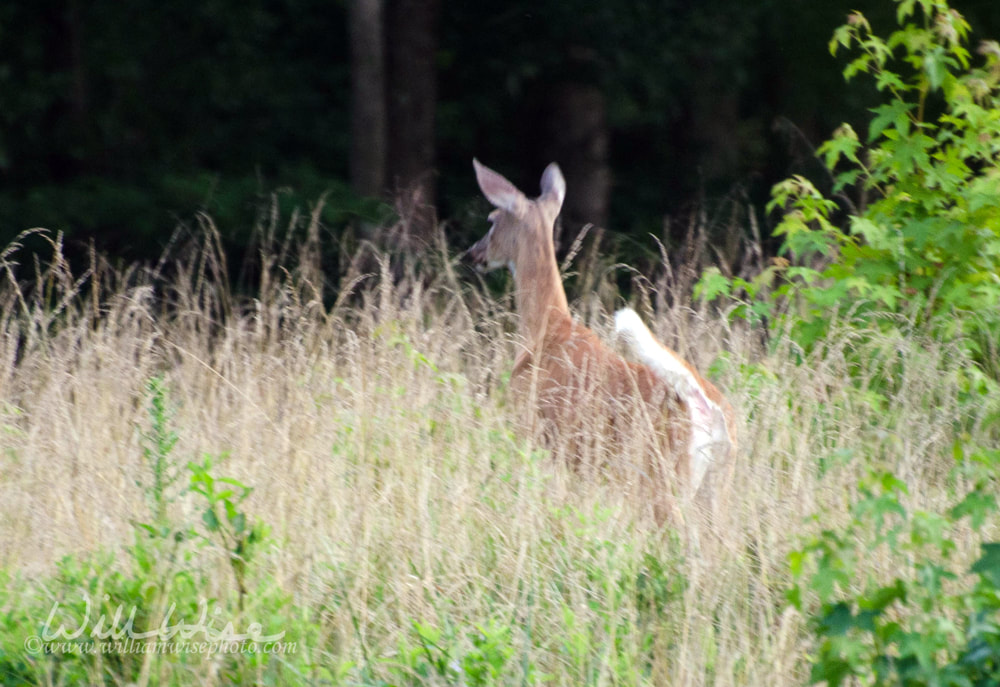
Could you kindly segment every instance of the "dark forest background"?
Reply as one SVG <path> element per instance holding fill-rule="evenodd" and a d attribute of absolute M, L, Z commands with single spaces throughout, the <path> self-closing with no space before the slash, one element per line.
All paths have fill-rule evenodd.
<path fill-rule="evenodd" d="M 407 218 L 405 239 L 417 245 L 430 240 L 435 220 L 447 220 L 446 232 L 455 249 L 464 247 L 486 227 L 470 164 L 474 156 L 534 193 L 545 163 L 560 162 L 570 187 L 563 221 L 572 227 L 591 221 L 627 243 L 653 233 L 670 242 L 684 225 L 664 220 L 734 201 L 761 213 L 771 185 L 791 172 L 819 174 L 808 152 L 844 120 L 862 130 L 875 95 L 862 79 L 847 86 L 826 42 L 851 9 L 864 11 L 878 33 L 892 30 L 895 5 L 889 0 L 713 0 L 515 0 L 503 3 L 446 2 L 442 0 L 39 0 L 0 3 L 0 246 L 30 226 L 60 231 L 77 250 L 90 244 L 124 260 L 158 258 L 177 227 L 195 223 L 200 211 L 212 216 L 230 249 L 247 249 L 256 218 L 276 197 L 283 208 L 312 206 L 325 193 L 324 220 L 331 246 L 350 236 L 368 236 L 393 213 Z M 1000 4 L 993 0 L 957 0 L 955 6 L 971 21 L 976 39 L 1000 34 Z"/>

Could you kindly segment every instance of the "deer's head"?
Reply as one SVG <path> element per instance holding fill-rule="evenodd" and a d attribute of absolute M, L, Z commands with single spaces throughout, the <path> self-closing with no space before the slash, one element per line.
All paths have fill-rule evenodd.
<path fill-rule="evenodd" d="M 557 164 L 551 163 L 545 168 L 541 181 L 541 195 L 534 200 L 530 199 L 503 176 L 473 160 L 477 180 L 481 190 L 495 208 L 489 216 L 492 226 L 485 236 L 467 251 L 466 256 L 481 272 L 507 266 L 514 274 L 525 261 L 543 259 L 553 251 L 553 227 L 562 205 L 565 194 L 565 181 Z"/>

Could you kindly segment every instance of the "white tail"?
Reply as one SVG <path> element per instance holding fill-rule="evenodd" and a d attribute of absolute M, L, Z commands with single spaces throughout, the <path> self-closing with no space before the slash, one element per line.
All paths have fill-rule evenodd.
<path fill-rule="evenodd" d="M 645 402 L 665 422 L 657 423 L 690 492 L 697 491 L 709 469 L 730 454 L 734 445 L 731 408 L 719 391 L 676 353 L 658 343 L 634 311 L 627 309 L 616 314 L 616 328 L 643 365 L 627 362 L 604 345 L 593 332 L 572 320 L 555 258 L 552 229 L 565 195 L 565 182 L 558 165 L 550 164 L 542 175 L 540 196 L 532 201 L 504 177 L 473 160 L 480 189 L 496 209 L 489 215 L 492 226 L 485 236 L 468 250 L 466 256 L 481 270 L 508 267 L 514 276 L 516 306 L 520 317 L 519 326 L 527 346 L 514 365 L 511 387 L 530 385 L 535 391 L 539 413 L 557 431 L 580 420 L 581 411 L 614 413 L 629 398 Z M 597 407 L 586 403 L 596 394 L 601 402 Z"/>
<path fill-rule="evenodd" d="M 671 388 L 686 404 L 689 416 L 691 431 L 689 452 L 691 483 L 696 487 L 700 485 L 710 467 L 726 460 L 735 441 L 732 431 L 731 409 L 715 388 L 699 376 L 693 367 L 672 350 L 659 343 L 637 314 L 629 307 L 615 313 L 615 329 L 628 345 L 633 354 Z"/>

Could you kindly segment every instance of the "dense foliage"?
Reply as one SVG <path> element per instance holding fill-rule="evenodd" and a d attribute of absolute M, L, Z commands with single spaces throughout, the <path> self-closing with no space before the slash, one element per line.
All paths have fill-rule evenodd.
<path fill-rule="evenodd" d="M 789 557 L 794 582 L 788 597 L 795 608 L 811 613 L 812 628 L 818 637 L 809 682 L 823 682 L 834 687 L 855 676 L 866 684 L 914 687 L 925 685 L 993 685 L 1000 677 L 1000 542 L 984 543 L 970 567 L 954 563 L 956 551 L 967 544 L 970 529 L 978 533 L 985 520 L 998 509 L 994 486 L 1000 465 L 1000 452 L 993 450 L 966 457 L 962 455 L 955 472 L 976 475 L 971 491 L 942 513 L 906 508 L 907 485 L 890 473 L 874 473 L 863 478 L 857 500 L 851 507 L 851 522 L 841 530 L 826 529 Z M 881 556 L 889 552 L 912 561 L 905 569 L 884 576 L 865 572 L 859 564 L 862 556 Z M 862 554 L 858 547 L 859 540 L 868 543 Z M 812 605 L 812 596 L 819 599 L 818 608 Z"/>
<path fill-rule="evenodd" d="M 784 237 L 784 252 L 798 264 L 778 268 L 787 283 L 774 291 L 774 298 L 788 308 L 778 320 L 807 348 L 829 336 L 832 311 L 853 320 L 880 319 L 882 328 L 912 337 L 929 336 L 963 347 L 975 361 L 960 381 L 967 402 L 990 406 L 995 437 L 1000 389 L 997 364 L 1000 318 L 1000 45 L 988 40 L 977 47 L 980 65 L 974 66 L 967 42 L 970 28 L 964 17 L 941 0 L 897 0 L 898 29 L 883 40 L 863 15 L 855 12 L 834 34 L 829 47 L 834 54 L 845 48 L 860 52 L 845 68 L 846 79 L 868 73 L 887 101 L 873 109 L 865 146 L 846 123 L 818 150 L 837 177 L 835 193 L 857 188 L 868 201 L 849 220 L 848 232 L 832 224 L 838 206 L 800 176 L 777 185 L 771 207 L 786 211 L 775 233 Z M 796 608 L 810 613 L 818 640 L 810 680 L 837 686 L 852 676 L 873 685 L 987 685 L 1000 681 L 1000 543 L 987 543 L 969 568 L 953 563 L 954 554 L 997 508 L 998 454 L 992 444 L 966 446 L 961 434 L 955 437 L 952 506 L 940 512 L 909 509 L 907 484 L 893 472 L 873 472 L 862 480 L 847 527 L 825 530 L 790 557 L 794 583 L 789 596 Z M 894 575 L 863 573 L 857 568 L 861 556 L 878 556 L 880 549 L 908 557 L 909 565 Z M 773 314 L 767 306 L 750 312 Z"/>
<path fill-rule="evenodd" d="M 49 0 L 0 6 L 0 210 L 0 244 L 5 245 L 23 229 L 39 225 L 65 234 L 71 247 L 92 239 L 113 255 L 157 259 L 176 226 L 201 210 L 216 218 L 234 251 L 246 250 L 255 217 L 275 189 L 287 191 L 300 206 L 331 190 L 327 226 L 338 234 L 352 218 L 374 216 L 348 193 L 349 77 L 345 4 L 314 0 L 177 2 L 173 3 Z M 474 191 L 468 161 L 474 156 L 533 177 L 553 132 L 546 115 L 546 94 L 563 82 L 579 81 L 599 87 L 607 102 L 612 181 L 611 229 L 641 237 L 660 232 L 663 215 L 682 213 L 702 192 L 723 193 L 738 183 L 761 203 L 770 184 L 786 172 L 787 152 L 770 130 L 775 115 L 786 116 L 812 138 L 822 137 L 842 118 L 853 119 L 868 93 L 843 91 L 820 44 L 830 25 L 855 5 L 768 0 L 751 6 L 731 0 L 705 5 L 674 0 L 595 2 L 553 1 L 492 6 L 443 2 L 438 31 L 437 174 L 440 178 L 439 217 L 458 217 Z M 968 0 L 969 9 L 996 23 L 996 5 L 989 0 Z M 881 17 L 884 3 L 869 0 L 860 4 Z"/>
<path fill-rule="evenodd" d="M 815 191 L 798 179 L 778 186 L 773 205 L 797 202 L 798 211 L 787 214 L 777 231 L 786 237 L 786 249 L 800 257 L 817 251 L 832 258 L 824 269 L 796 268 L 791 278 L 804 285 L 797 290 L 811 306 L 803 319 L 813 322 L 821 309 L 850 300 L 863 303 L 860 313 L 877 308 L 906 313 L 915 327 L 929 323 L 948 337 L 972 335 L 969 346 L 995 346 L 1000 324 L 1000 184 L 1000 44 L 989 40 L 977 49 L 985 64 L 972 68 L 966 42 L 970 28 L 961 15 L 942 4 L 924 3 L 915 18 L 916 2 L 899 3 L 900 28 L 885 39 L 875 36 L 863 14 L 854 14 L 835 35 L 830 50 L 856 47 L 861 53 L 845 70 L 846 78 L 869 72 L 888 101 L 874 109 L 867 137 L 871 147 L 866 150 L 851 127 L 845 125 L 819 150 L 832 170 L 844 159 L 846 166 L 837 177 L 837 191 L 856 184 L 873 198 L 860 214 L 850 219 L 850 233 L 842 232 L 828 221 L 832 202 L 818 199 Z"/>
<path fill-rule="evenodd" d="M 968 46 L 969 26 L 961 14 L 940 2 L 906 1 L 897 2 L 900 27 L 885 40 L 874 33 L 866 16 L 856 12 L 835 33 L 830 45 L 831 52 L 853 47 L 861 53 L 845 68 L 845 78 L 870 73 L 886 102 L 873 108 L 865 145 L 848 123 L 817 150 L 836 177 L 832 197 L 825 197 L 808 178 L 797 176 L 776 184 L 768 210 L 782 212 L 774 234 L 783 240 L 782 251 L 792 262 L 780 261 L 752 281 L 725 279 L 715 270 L 701 284 L 706 297 L 738 287 L 753 297 L 770 295 L 770 303 L 759 301 L 748 308 L 756 317 L 788 313 L 772 321 L 780 328 L 789 323 L 797 339 L 808 348 L 827 331 L 831 309 L 853 318 L 883 317 L 886 326 L 912 332 L 931 331 L 947 340 L 959 340 L 977 355 L 995 380 L 998 371 L 991 368 L 1000 334 L 1000 108 L 1000 44 L 985 40 L 977 50 L 983 65 L 974 67 Z M 841 211 L 845 201 L 854 212 L 845 217 Z M 855 194 L 857 208 L 846 198 Z"/>

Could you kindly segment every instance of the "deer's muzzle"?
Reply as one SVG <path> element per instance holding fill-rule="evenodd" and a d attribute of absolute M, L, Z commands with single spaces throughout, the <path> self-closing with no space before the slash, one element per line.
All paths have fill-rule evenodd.
<path fill-rule="evenodd" d="M 468 249 L 462 256 L 462 261 L 472 265 L 480 272 L 485 271 L 487 264 L 487 238 L 486 236 Z"/>

